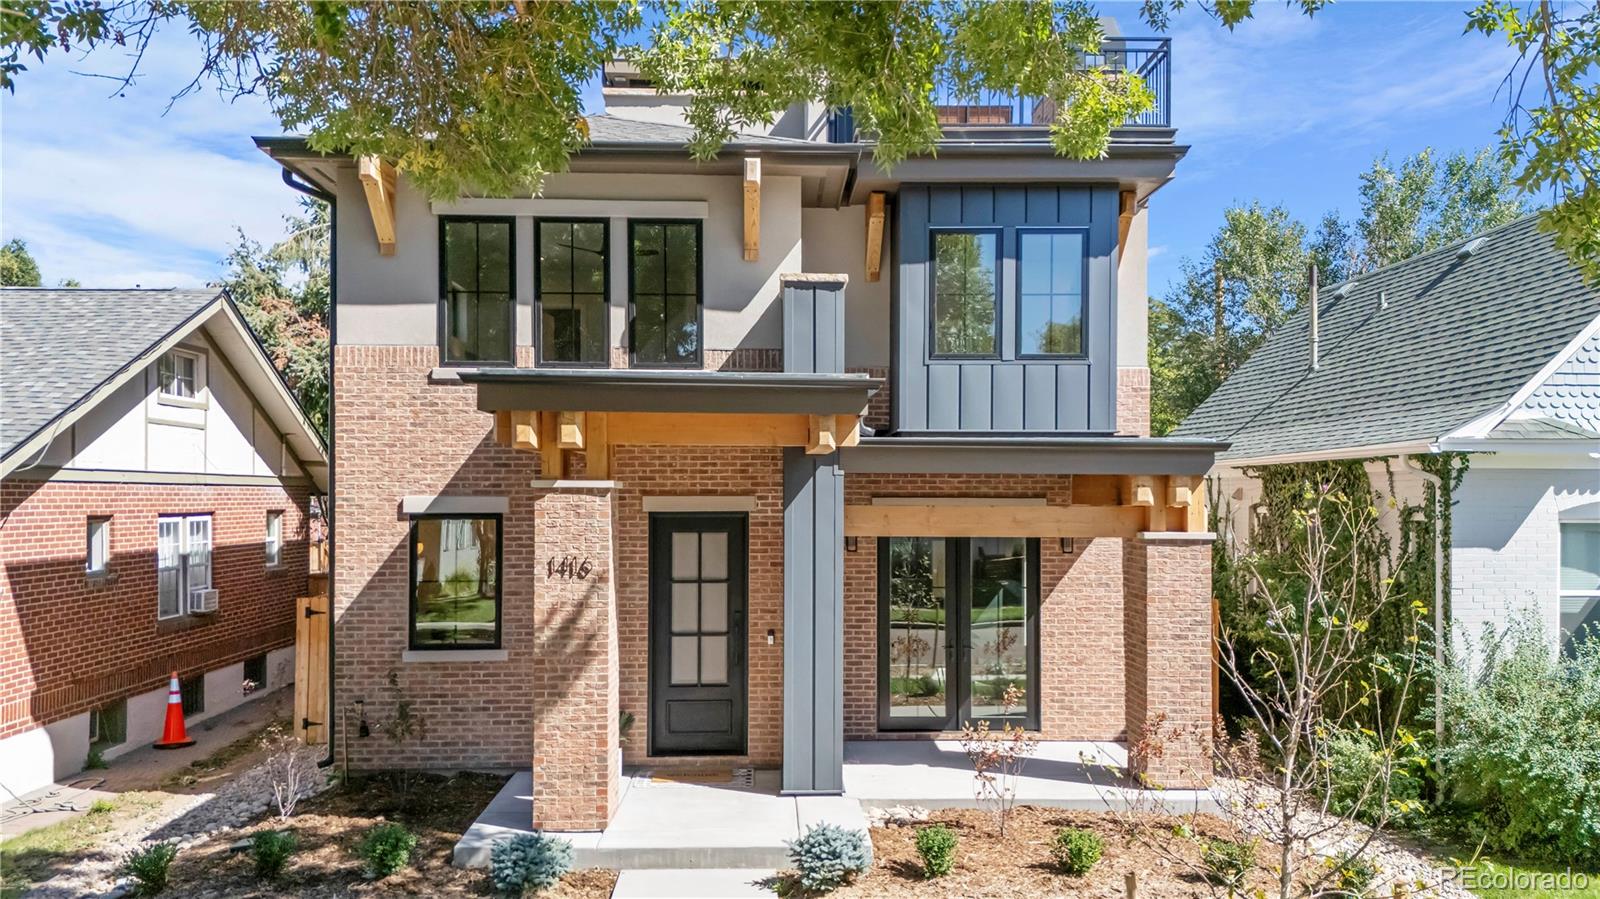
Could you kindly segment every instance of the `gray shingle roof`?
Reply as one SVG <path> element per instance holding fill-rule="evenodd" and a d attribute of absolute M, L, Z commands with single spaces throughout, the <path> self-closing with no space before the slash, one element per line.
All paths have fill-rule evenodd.
<path fill-rule="evenodd" d="M 694 132 L 693 128 L 675 124 L 637 120 L 606 114 L 587 116 L 590 129 L 591 142 L 597 146 L 613 144 L 654 143 L 682 147 L 691 140 Z M 808 146 L 809 142 L 796 139 L 748 133 L 736 133 L 731 142 L 741 145 L 797 145 Z"/>
<path fill-rule="evenodd" d="M 10 455 L 18 446 L 78 403 L 100 385 L 219 297 L 218 289 L 173 289 L 123 290 L 0 288 L 0 459 Z"/>
<path fill-rule="evenodd" d="M 1483 234 L 1484 242 L 1467 258 L 1457 256 L 1465 241 L 1359 276 L 1343 297 L 1333 287 L 1321 293 L 1321 370 L 1310 370 L 1308 310 L 1302 310 L 1278 328 L 1241 368 L 1179 426 L 1174 435 L 1231 440 L 1219 462 L 1433 440 L 1503 404 L 1600 314 L 1600 290 L 1584 285 L 1577 270 L 1530 216 Z M 1381 308 L 1380 297 L 1387 294 L 1388 309 Z"/>

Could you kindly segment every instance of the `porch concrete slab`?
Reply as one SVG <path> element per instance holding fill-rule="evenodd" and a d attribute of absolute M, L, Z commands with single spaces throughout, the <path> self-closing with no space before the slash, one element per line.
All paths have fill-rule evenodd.
<path fill-rule="evenodd" d="M 1022 776 L 1017 779 L 1017 803 L 1087 811 L 1121 810 L 1136 806 L 1179 813 L 1216 811 L 1215 797 L 1207 790 L 1141 790 L 1116 772 L 1126 766 L 1127 754 L 1124 745 L 1111 742 L 1044 741 L 1024 766 Z M 975 808 L 981 805 L 973 794 L 973 768 L 956 740 L 847 741 L 844 753 L 844 783 L 847 795 L 869 809 L 911 805 L 933 808 Z"/>
<path fill-rule="evenodd" d="M 776 871 L 767 869 L 637 869 L 621 871 L 611 899 L 769 899 L 776 894 L 760 884 L 775 875 Z"/>

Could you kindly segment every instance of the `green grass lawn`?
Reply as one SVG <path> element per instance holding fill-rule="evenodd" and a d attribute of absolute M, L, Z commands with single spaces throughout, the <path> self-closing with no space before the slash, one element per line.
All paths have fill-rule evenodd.
<path fill-rule="evenodd" d="M 1472 873 L 1477 882 L 1465 873 L 1463 883 L 1482 899 L 1600 899 L 1600 872 L 1574 873 L 1571 881 L 1581 884 L 1586 879 L 1587 883 L 1582 890 L 1554 878 L 1567 872 L 1565 866 L 1536 862 L 1506 861 L 1480 857 Z M 1543 875 L 1551 880 L 1547 888 L 1542 888 L 1540 881 Z M 1517 878 L 1532 877 L 1531 882 L 1520 886 Z"/>

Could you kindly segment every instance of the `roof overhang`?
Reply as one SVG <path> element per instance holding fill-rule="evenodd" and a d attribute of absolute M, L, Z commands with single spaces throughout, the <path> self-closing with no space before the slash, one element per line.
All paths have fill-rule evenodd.
<path fill-rule="evenodd" d="M 859 415 L 883 381 L 863 374 L 816 374 L 682 370 L 569 370 L 506 368 L 462 370 L 459 380 L 476 385 L 478 409 L 487 412 L 536 410 L 557 411 L 764 414 Z"/>
<path fill-rule="evenodd" d="M 1167 475 L 1204 476 L 1211 468 L 1217 453 L 1227 448 L 1227 442 L 1170 438 L 1018 436 L 929 437 L 903 436 L 895 437 L 862 437 L 858 446 L 840 449 L 842 466 L 847 473 L 925 473 Z"/>
<path fill-rule="evenodd" d="M 1218 467 L 1239 468 L 1353 459 L 1381 458 L 1394 456 L 1427 454 L 1439 451 L 1434 438 L 1420 438 L 1408 441 L 1351 447 L 1340 447 L 1297 453 L 1284 453 L 1255 456 L 1225 456 L 1215 460 Z"/>

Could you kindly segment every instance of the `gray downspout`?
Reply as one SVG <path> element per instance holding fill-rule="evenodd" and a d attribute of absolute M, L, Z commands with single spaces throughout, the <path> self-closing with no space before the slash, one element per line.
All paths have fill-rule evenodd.
<path fill-rule="evenodd" d="M 336 553 L 334 500 L 336 469 L 334 462 L 335 416 L 334 389 L 334 349 L 337 344 L 337 204 L 335 195 L 298 180 L 286 166 L 282 171 L 282 180 L 291 189 L 329 204 L 329 288 L 330 292 L 328 319 L 329 341 L 329 391 L 327 417 L 329 463 L 328 468 L 328 488 L 323 510 L 328 530 L 327 577 L 329 629 L 328 638 L 328 699 L 325 725 L 328 750 L 317 766 L 325 768 L 334 765 L 335 727 L 338 720 L 335 687 L 335 628 L 333 624 L 335 587 Z"/>
<path fill-rule="evenodd" d="M 1435 632 L 1434 660 L 1435 664 L 1434 684 L 1435 754 L 1444 746 L 1443 691 L 1441 676 L 1444 664 L 1444 642 L 1446 636 L 1443 607 L 1444 568 L 1443 555 L 1444 498 L 1441 478 L 1426 471 L 1416 464 L 1413 456 L 1407 455 L 1401 457 L 1406 467 L 1434 487 L 1433 553 L 1434 557 L 1433 598 L 1433 616 Z"/>

